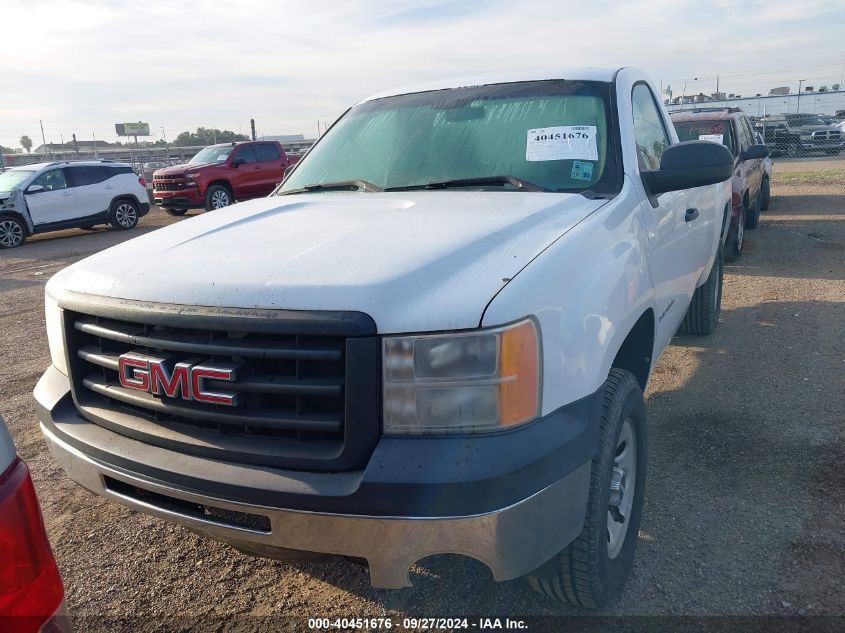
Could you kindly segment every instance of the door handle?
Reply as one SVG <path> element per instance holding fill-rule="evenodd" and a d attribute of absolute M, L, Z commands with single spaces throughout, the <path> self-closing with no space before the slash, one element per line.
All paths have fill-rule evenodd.
<path fill-rule="evenodd" d="M 62 192 L 62 197 L 70 197 L 72 194 L 72 192 L 64 192 L 63 194 Z"/>
<path fill-rule="evenodd" d="M 685 217 L 685 221 L 688 222 L 692 221 L 699 217 L 699 210 L 696 208 L 690 208 L 686 210 Z"/>
<path fill-rule="evenodd" d="M 114 186 L 112 185 L 107 185 L 103 188 L 108 189 L 114 189 Z"/>

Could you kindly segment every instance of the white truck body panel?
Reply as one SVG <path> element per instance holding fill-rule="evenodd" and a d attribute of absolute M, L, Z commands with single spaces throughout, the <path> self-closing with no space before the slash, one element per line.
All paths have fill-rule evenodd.
<path fill-rule="evenodd" d="M 478 328 L 485 306 L 498 290 L 546 247 L 607 201 L 570 194 L 425 191 L 367 195 L 327 193 L 262 198 L 235 205 L 220 213 L 211 213 L 150 233 L 97 254 L 65 270 L 50 282 L 72 291 L 126 299 L 216 307 L 364 311 L 375 320 L 380 334 Z"/>

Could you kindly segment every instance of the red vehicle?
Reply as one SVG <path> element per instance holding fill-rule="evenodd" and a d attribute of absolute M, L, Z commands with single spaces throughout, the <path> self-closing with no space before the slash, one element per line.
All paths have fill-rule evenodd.
<path fill-rule="evenodd" d="M 0 417 L 0 630 L 4 633 L 69 633 L 71 626 L 65 608 L 63 584 L 45 530 L 42 516 L 28 468 L 18 456 L 2 417 Z"/>
<path fill-rule="evenodd" d="M 268 195 L 282 180 L 287 167 L 295 163 L 298 157 L 288 157 L 279 143 L 272 141 L 249 141 L 213 145 L 204 148 L 186 164 L 160 169 L 153 173 L 153 192 L 154 202 L 172 215 L 182 215 L 190 208 L 220 209 L 241 200 Z"/>

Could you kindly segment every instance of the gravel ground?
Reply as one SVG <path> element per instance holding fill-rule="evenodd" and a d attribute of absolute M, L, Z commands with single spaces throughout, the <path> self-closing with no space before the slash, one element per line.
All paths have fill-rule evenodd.
<path fill-rule="evenodd" d="M 747 234 L 747 251 L 740 262 L 726 267 L 722 323 L 711 338 L 678 337 L 657 364 L 647 395 L 650 429 L 649 481 L 637 561 L 624 594 L 607 615 L 845 615 L 845 531 L 845 483 L 843 479 L 845 400 L 842 377 L 845 366 L 845 186 L 779 185 L 776 177 L 771 206 L 757 230 Z M 271 616 L 344 617 L 408 614 L 438 616 L 465 614 L 528 616 L 572 613 L 535 596 L 522 581 L 497 584 L 482 565 L 456 557 L 436 557 L 416 569 L 414 589 L 396 591 L 373 590 L 365 569 L 345 561 L 291 564 L 253 558 L 180 528 L 94 497 L 68 480 L 49 455 L 37 427 L 32 388 L 49 361 L 42 312 L 44 282 L 60 268 L 102 248 L 176 220 L 155 209 L 134 233 L 68 231 L 39 238 L 19 249 L 0 253 L 0 368 L 0 406 L 23 457 L 29 462 L 42 503 L 47 527 L 66 584 L 68 604 L 82 630 L 167 630 L 180 627 L 206 630 L 265 629 Z M 813 170 L 802 163 L 776 163 L 776 171 Z M 845 162 L 822 161 L 820 168 L 845 170 Z M 104 625 L 102 616 L 125 618 Z"/>

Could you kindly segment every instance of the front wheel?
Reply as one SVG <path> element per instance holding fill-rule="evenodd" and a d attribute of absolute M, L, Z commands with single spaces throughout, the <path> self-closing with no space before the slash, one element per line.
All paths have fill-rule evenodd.
<path fill-rule="evenodd" d="M 26 231 L 22 222 L 16 218 L 11 216 L 4 216 L 0 218 L 0 248 L 14 248 L 23 244 L 26 238 Z"/>
<path fill-rule="evenodd" d="M 645 486 L 647 446 L 646 415 L 642 392 L 636 379 L 630 372 L 613 368 L 603 386 L 602 410 L 599 422 L 600 444 L 591 464 L 591 478 L 585 523 L 580 535 L 548 564 L 527 578 L 535 590 L 555 600 L 590 609 L 602 608 L 610 603 L 620 592 L 633 564 L 642 512 Z"/>
<path fill-rule="evenodd" d="M 131 200 L 123 199 L 112 202 L 112 207 L 110 213 L 110 223 L 112 227 L 118 230 L 128 230 L 132 229 L 137 225 L 139 218 L 138 206 Z"/>
<path fill-rule="evenodd" d="M 721 248 L 717 252 L 709 275 L 705 283 L 695 290 L 691 303 L 679 329 L 681 333 L 700 335 L 709 335 L 716 329 L 719 320 L 723 285 L 723 261 Z"/>
<path fill-rule="evenodd" d="M 221 185 L 213 185 L 207 189 L 205 207 L 207 211 L 217 210 L 231 205 L 233 202 L 232 194 L 227 188 Z"/>

